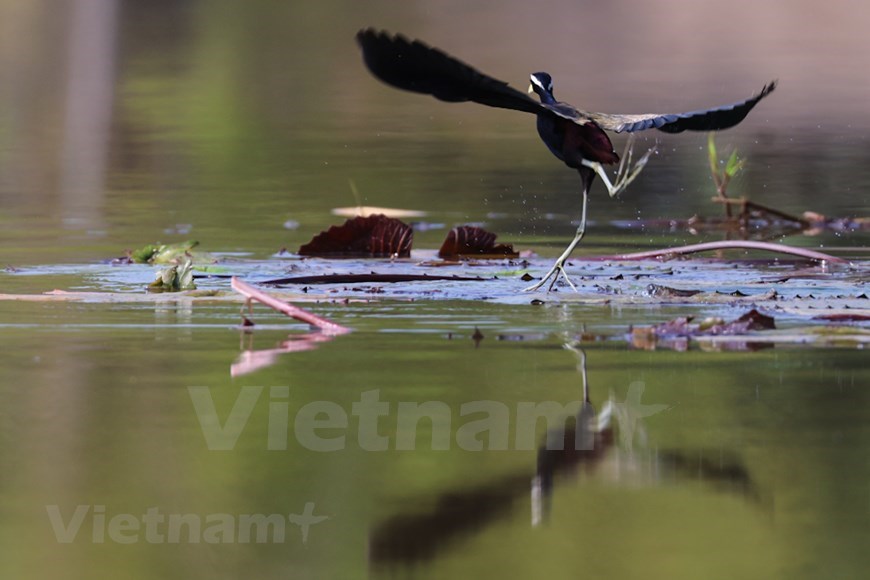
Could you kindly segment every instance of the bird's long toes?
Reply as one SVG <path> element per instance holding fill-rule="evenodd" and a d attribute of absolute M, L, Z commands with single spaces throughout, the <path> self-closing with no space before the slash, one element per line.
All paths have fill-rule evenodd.
<path fill-rule="evenodd" d="M 522 292 L 533 292 L 538 290 L 543 284 L 546 280 L 542 279 L 542 280 L 532 285 L 522 289 Z"/>
<path fill-rule="evenodd" d="M 549 281 L 550 283 L 547 289 L 547 292 L 552 291 L 561 276 L 565 282 L 573 291 L 578 292 L 576 287 L 571 280 L 564 268 L 564 264 L 560 262 L 556 262 L 551 268 L 546 275 L 541 278 L 541 280 L 530 286 L 523 289 L 523 292 L 533 292 L 538 290 L 544 286 Z"/>
<path fill-rule="evenodd" d="M 552 277 L 556 271 L 556 267 L 552 267 L 550 271 L 537 282 L 527 287 L 522 290 L 524 292 L 533 292 L 539 290 Z"/>
<path fill-rule="evenodd" d="M 578 290 L 571 280 L 564 268 L 564 266 L 561 262 L 557 267 L 557 273 L 550 285 L 548 291 L 552 290 L 558 279 L 560 275 L 571 289 L 575 292 L 578 292 Z"/>

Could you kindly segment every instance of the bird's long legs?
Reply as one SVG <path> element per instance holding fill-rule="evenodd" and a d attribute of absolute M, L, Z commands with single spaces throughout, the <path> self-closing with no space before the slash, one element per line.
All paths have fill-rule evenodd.
<path fill-rule="evenodd" d="M 638 176 L 648 161 L 650 156 L 656 151 L 656 145 L 649 149 L 632 167 L 631 162 L 633 154 L 634 135 L 630 134 L 626 144 L 625 150 L 618 166 L 617 173 L 612 184 L 602 164 L 584 159 L 581 163 L 586 167 L 592 169 L 603 181 L 608 191 L 609 197 L 617 197 Z"/>
<path fill-rule="evenodd" d="M 603 181 L 611 197 L 616 197 L 639 175 L 652 153 L 656 152 L 656 146 L 650 149 L 632 166 L 631 164 L 634 136 L 630 135 L 613 183 L 609 179 L 604 168 L 601 163 L 583 160 L 582 164 L 596 173 Z M 565 271 L 564 266 L 565 262 L 582 239 L 585 233 L 587 216 L 587 205 L 589 189 L 592 179 L 583 177 L 583 196 L 581 220 L 574 238 L 543 278 L 538 282 L 524 289 L 524 291 L 529 292 L 538 290 L 552 278 L 547 291 L 551 291 L 560 274 L 571 288 L 576 292 L 576 288 Z"/>
<path fill-rule="evenodd" d="M 564 269 L 564 263 L 582 239 L 585 233 L 587 209 L 588 191 L 588 186 L 584 179 L 582 210 L 581 220 L 573 240 L 566 249 L 555 262 L 551 268 L 543 278 L 538 282 L 524 289 L 524 291 L 529 292 L 537 290 L 543 286 L 546 282 L 552 278 L 550 285 L 547 290 L 549 293 L 558 278 L 559 273 L 563 276 L 568 285 L 576 292 L 577 290 Z"/>

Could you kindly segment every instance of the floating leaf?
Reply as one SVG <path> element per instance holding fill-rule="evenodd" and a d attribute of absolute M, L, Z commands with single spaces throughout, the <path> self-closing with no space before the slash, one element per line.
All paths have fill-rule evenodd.
<path fill-rule="evenodd" d="M 169 263 L 180 259 L 186 257 L 191 250 L 199 244 L 199 241 L 190 240 L 173 244 L 150 244 L 128 252 L 131 260 L 135 263 L 145 263 L 156 264 Z"/>
<path fill-rule="evenodd" d="M 132 262 L 137 263 L 150 263 L 152 258 L 159 250 L 161 246 L 151 244 L 129 252 L 129 257 Z"/>
<path fill-rule="evenodd" d="M 231 272 L 231 269 L 225 266 L 201 264 L 196 266 L 196 270 L 205 274 L 227 274 Z"/>
<path fill-rule="evenodd" d="M 356 206 L 352 207 L 342 207 L 332 209 L 331 214 L 343 217 L 367 217 L 375 215 L 382 215 L 394 218 L 401 218 L 422 217 L 426 216 L 426 212 L 422 211 L 394 208 L 390 208 L 371 206 Z"/>
<path fill-rule="evenodd" d="M 260 284 L 276 286 L 294 284 L 334 284 L 385 283 L 400 283 L 421 281 L 425 282 L 438 281 L 486 281 L 488 278 L 460 276 L 454 275 L 444 276 L 424 274 L 379 274 L 373 272 L 365 274 L 336 274 L 300 276 L 272 279 L 260 282 Z"/>
<path fill-rule="evenodd" d="M 363 206 L 362 199 L 353 179 L 348 179 L 349 186 L 357 205 L 353 207 L 336 208 L 332 210 L 332 214 L 348 217 L 367 217 L 379 214 L 394 218 L 424 217 L 426 212 L 415 210 L 369 206 Z"/>

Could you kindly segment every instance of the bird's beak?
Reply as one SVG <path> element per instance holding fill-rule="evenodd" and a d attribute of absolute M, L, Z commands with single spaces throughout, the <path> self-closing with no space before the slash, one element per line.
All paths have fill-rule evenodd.
<path fill-rule="evenodd" d="M 530 83 L 529 87 L 527 92 L 530 94 L 534 92 L 534 89 L 532 84 Z"/>

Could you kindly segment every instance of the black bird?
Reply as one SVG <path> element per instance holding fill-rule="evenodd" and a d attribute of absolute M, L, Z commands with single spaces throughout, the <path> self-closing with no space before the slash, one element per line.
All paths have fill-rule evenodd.
<path fill-rule="evenodd" d="M 564 270 L 564 263 L 585 234 L 587 201 L 589 189 L 596 175 L 600 176 L 612 198 L 617 196 L 637 177 L 655 148 L 650 149 L 631 167 L 632 139 L 628 142 L 622 159 L 617 155 L 609 138 L 604 130 L 629 133 L 654 128 L 667 133 L 678 133 L 686 130 L 711 131 L 729 128 L 741 122 L 753 107 L 776 88 L 776 81 L 770 82 L 759 93 L 744 101 L 711 109 L 675 114 L 648 114 L 630 115 L 587 112 L 555 99 L 551 75 L 543 72 L 531 73 L 529 91 L 537 93 L 540 102 L 498 80 L 488 76 L 438 49 L 429 46 L 418 40 L 411 41 L 399 34 L 394 35 L 369 28 L 359 31 L 357 39 L 362 49 L 365 63 L 374 76 L 397 88 L 431 95 L 443 101 L 454 102 L 471 101 L 490 106 L 521 111 L 537 115 L 538 133 L 551 152 L 569 167 L 577 169 L 582 179 L 583 199 L 581 221 L 573 240 L 541 281 L 526 289 L 535 291 L 560 272 L 572 288 L 576 290 Z M 607 176 L 604 166 L 619 162 L 619 166 L 613 183 Z"/>

